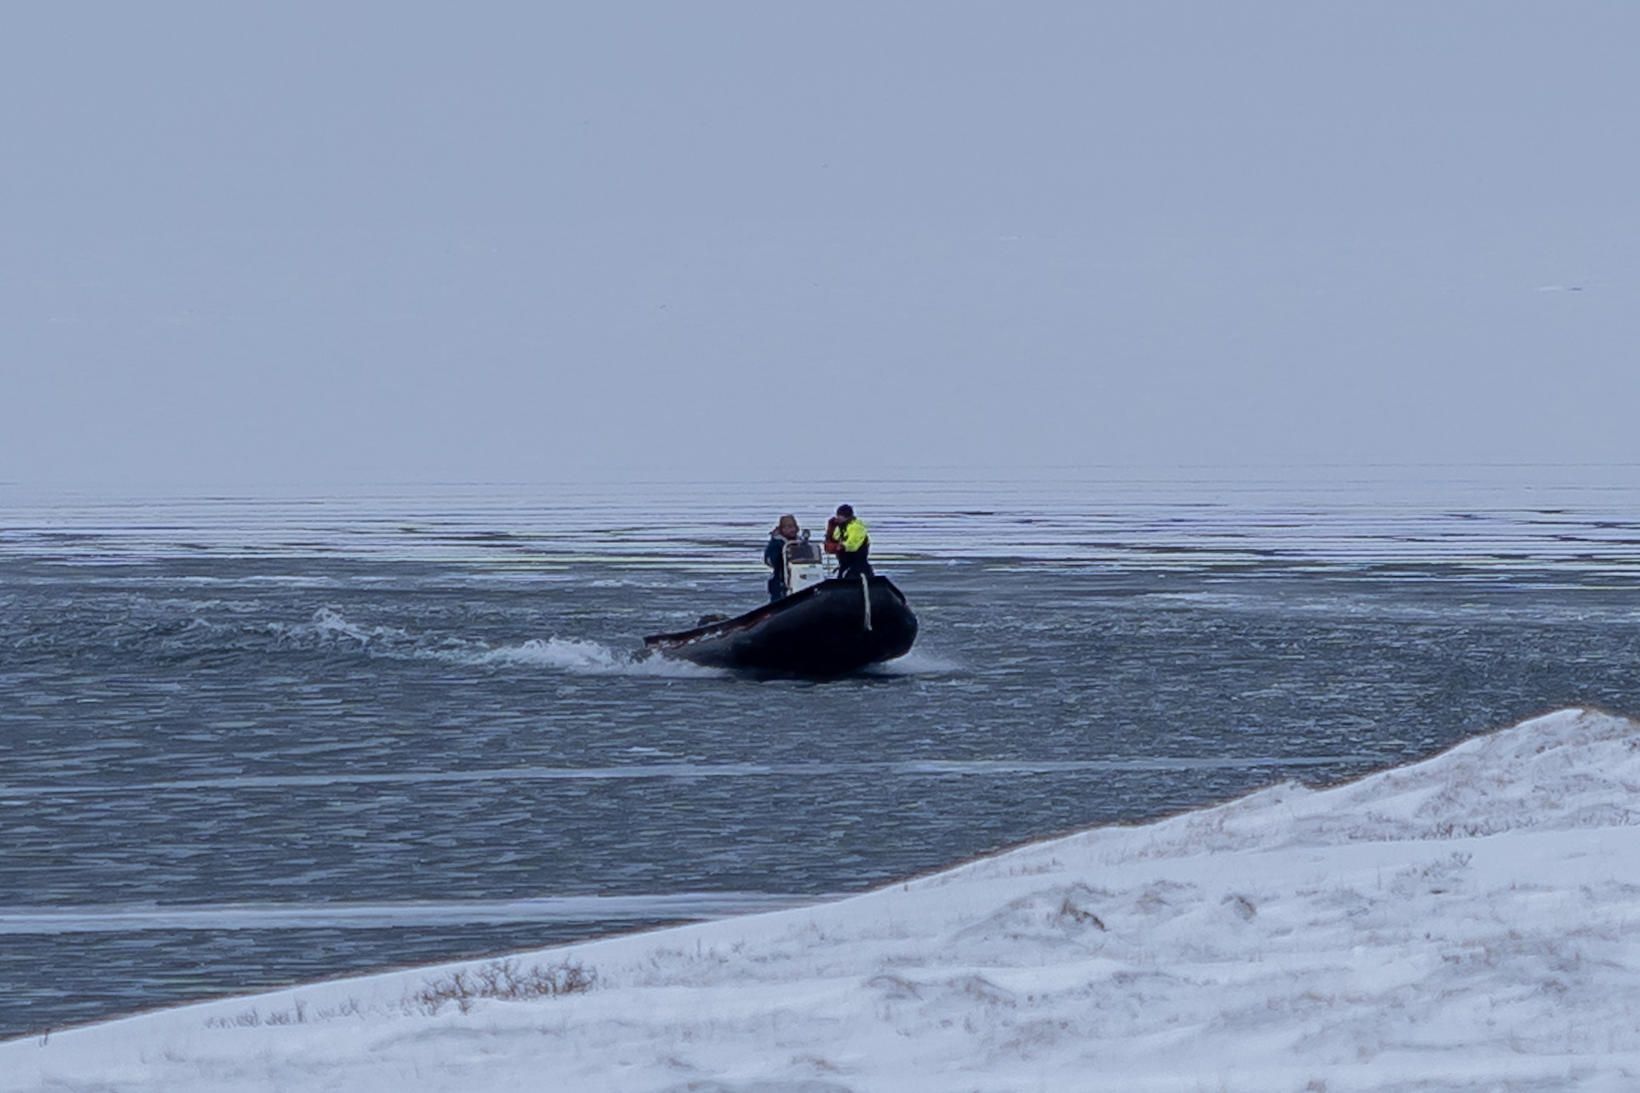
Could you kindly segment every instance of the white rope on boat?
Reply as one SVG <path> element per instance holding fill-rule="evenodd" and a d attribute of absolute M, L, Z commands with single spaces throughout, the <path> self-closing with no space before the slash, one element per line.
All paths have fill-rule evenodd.
<path fill-rule="evenodd" d="M 872 630 L 869 578 L 863 573 L 861 578 L 864 601 L 864 629 L 868 632 Z"/>

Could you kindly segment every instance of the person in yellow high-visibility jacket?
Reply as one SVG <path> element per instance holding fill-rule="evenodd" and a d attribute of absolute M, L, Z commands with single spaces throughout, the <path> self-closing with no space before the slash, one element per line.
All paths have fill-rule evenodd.
<path fill-rule="evenodd" d="M 868 530 L 864 522 L 855 516 L 852 506 L 844 504 L 838 507 L 835 517 L 828 522 L 827 539 L 827 549 L 837 555 L 839 566 L 838 578 L 847 578 L 871 575 L 873 571 L 869 563 L 870 540 Z"/>

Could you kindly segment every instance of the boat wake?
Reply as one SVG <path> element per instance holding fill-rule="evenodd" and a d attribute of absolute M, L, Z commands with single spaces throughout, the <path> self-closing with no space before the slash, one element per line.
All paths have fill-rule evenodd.
<path fill-rule="evenodd" d="M 279 648 L 324 652 L 347 652 L 391 660 L 425 660 L 481 668 L 534 668 L 588 676 L 639 676 L 665 678 L 717 678 L 724 672 L 668 658 L 653 652 L 626 652 L 592 640 L 552 637 L 499 645 L 472 638 L 418 634 L 399 627 L 359 625 L 329 606 L 317 609 L 310 621 L 296 624 L 274 623 L 265 630 Z M 223 627 L 197 620 L 193 635 L 204 638 L 199 629 L 219 630 Z"/>
<path fill-rule="evenodd" d="M 723 676 L 724 672 L 654 654 L 642 655 L 629 654 L 590 640 L 550 638 L 545 640 L 531 639 L 520 644 L 486 648 L 481 651 L 439 654 L 440 659 L 480 666 L 515 666 L 548 668 L 581 675 L 647 676 L 666 678 L 713 678 Z"/>
<path fill-rule="evenodd" d="M 962 671 L 962 666 L 954 661 L 921 649 L 914 649 L 902 657 L 868 668 L 865 674 L 876 676 L 908 676 L 917 677 L 950 675 Z"/>

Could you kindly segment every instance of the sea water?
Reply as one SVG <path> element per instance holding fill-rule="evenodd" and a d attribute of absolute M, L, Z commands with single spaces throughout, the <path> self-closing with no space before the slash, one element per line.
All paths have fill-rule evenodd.
<path fill-rule="evenodd" d="M 1283 779 L 1325 784 L 1409 761 L 1540 710 L 1583 702 L 1640 710 L 1640 468 L 1441 468 L 1250 472 L 1062 470 L 1000 476 L 929 472 L 885 482 L 708 484 L 670 481 L 125 494 L 0 486 L 0 1037 L 258 987 L 509 950 L 859 891 L 1070 828 L 1144 819 L 1220 801 Z M 851 501 L 872 527 L 874 561 L 904 589 L 923 626 L 909 658 L 842 682 L 754 681 L 641 655 L 642 635 L 753 606 L 763 597 L 762 543 L 786 510 L 817 529 L 839 501 Z"/>

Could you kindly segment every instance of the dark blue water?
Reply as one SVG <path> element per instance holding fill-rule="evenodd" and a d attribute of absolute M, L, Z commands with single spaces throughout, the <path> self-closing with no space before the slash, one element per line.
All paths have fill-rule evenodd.
<path fill-rule="evenodd" d="M 1240 494 L 1212 484 L 1143 490 L 1076 483 L 906 486 L 868 508 L 881 561 L 920 613 L 924 636 L 910 659 L 868 676 L 827 684 L 754 682 L 633 655 L 644 634 L 757 602 L 762 534 L 792 495 L 678 487 L 532 494 L 471 488 L 351 498 L 108 499 L 12 497 L 0 552 L 0 1036 L 267 985 L 511 949 L 860 890 L 1058 831 L 1197 808 L 1285 778 L 1322 784 L 1421 757 L 1474 733 L 1553 707 L 1585 702 L 1640 710 L 1640 572 L 1627 492 L 1575 492 L 1569 508 L 1517 503 L 1471 488 L 1470 499 L 1371 500 L 1359 482 L 1310 494 L 1287 487 Z M 668 507 L 716 514 L 677 531 L 645 514 Z M 950 503 L 978 491 L 986 505 Z"/>

